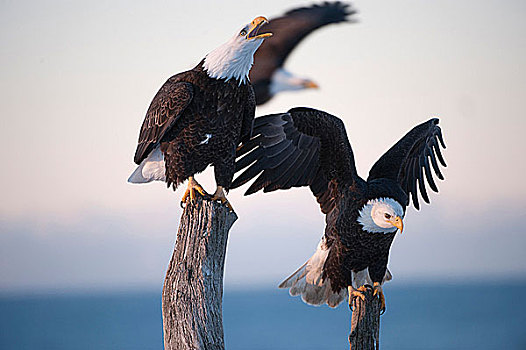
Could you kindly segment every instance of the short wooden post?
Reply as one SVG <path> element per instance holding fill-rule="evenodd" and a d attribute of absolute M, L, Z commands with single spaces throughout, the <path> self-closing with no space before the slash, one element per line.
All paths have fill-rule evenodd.
<path fill-rule="evenodd" d="M 166 275 L 162 296 L 162 306 L 164 333 L 164 350 L 186 350 L 190 349 L 209 350 L 224 350 L 224 340 L 222 318 L 223 276 L 228 234 L 231 227 L 237 219 L 237 215 L 220 204 L 198 198 L 197 200 L 186 205 L 182 214 L 174 250 Z"/>
<path fill-rule="evenodd" d="M 351 331 L 349 335 L 350 350 L 379 350 L 380 309 L 381 305 L 378 297 L 373 296 L 373 290 L 371 286 L 366 286 L 366 291 L 362 293 L 365 295 L 365 301 L 358 297 L 354 297 L 352 301 L 353 311 L 352 310 Z"/>

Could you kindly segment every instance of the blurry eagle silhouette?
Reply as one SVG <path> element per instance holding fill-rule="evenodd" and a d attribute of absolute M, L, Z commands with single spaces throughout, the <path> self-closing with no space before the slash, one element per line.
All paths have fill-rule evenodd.
<path fill-rule="evenodd" d="M 249 75 L 256 94 L 256 102 L 258 106 L 269 101 L 274 95 L 283 91 L 292 91 L 319 87 L 316 83 L 309 79 L 299 77 L 292 74 L 283 67 L 288 56 L 301 41 L 313 31 L 328 24 L 344 22 L 355 22 L 348 17 L 353 15 L 357 12 L 348 4 L 337 2 L 326 2 L 308 7 L 297 8 L 286 12 L 283 16 L 272 19 L 261 27 L 261 33 L 272 32 L 274 35 L 272 39 L 264 42 L 254 56 L 254 66 Z"/>
<path fill-rule="evenodd" d="M 426 188 L 426 182 L 433 191 L 438 192 L 432 173 L 444 180 L 439 165 L 446 166 L 439 146 L 445 147 L 438 118 L 434 118 L 414 127 L 382 156 L 377 161 L 370 170 L 367 180 L 362 179 L 357 173 L 352 149 L 342 120 L 325 112 L 308 108 L 294 108 L 285 113 L 267 115 L 255 119 L 252 138 L 240 148 L 237 155 L 236 172 L 247 168 L 232 182 L 232 188 L 236 188 L 257 177 L 248 189 L 246 195 L 262 190 L 266 192 L 295 187 L 308 186 L 316 198 L 326 218 L 325 233 L 314 254 L 309 260 L 281 284 L 280 288 L 290 288 L 290 295 L 300 295 L 306 303 L 317 305 L 326 303 L 333 308 L 349 296 L 349 305 L 353 297 L 363 297 L 364 285 L 371 285 L 385 310 L 385 299 L 381 287 L 384 281 L 392 279 L 387 267 L 390 247 L 397 231 L 403 231 L 403 219 L 411 199 L 415 208 L 419 210 L 418 192 L 426 203 L 430 203 Z"/>

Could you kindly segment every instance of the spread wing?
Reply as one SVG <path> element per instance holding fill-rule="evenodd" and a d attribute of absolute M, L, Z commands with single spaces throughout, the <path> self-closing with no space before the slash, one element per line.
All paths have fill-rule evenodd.
<path fill-rule="evenodd" d="M 377 178 L 388 178 L 397 181 L 408 195 L 411 194 L 412 200 L 416 209 L 419 209 L 418 192 L 426 203 L 429 203 L 429 199 L 424 178 L 424 173 L 430 188 L 437 193 L 438 189 L 433 179 L 431 168 L 439 179 L 443 180 L 444 178 L 440 170 L 438 162 L 446 168 L 446 164 L 440 150 L 440 146 L 446 148 L 442 135 L 441 129 L 438 125 L 439 121 L 436 117 L 417 126 L 410 131 L 384 154 L 373 166 L 369 173 L 368 181 Z"/>
<path fill-rule="evenodd" d="M 136 164 L 140 164 L 161 140 L 168 130 L 173 127 L 188 105 L 191 101 L 193 96 L 193 87 L 191 83 L 183 82 L 172 82 L 173 76 L 164 84 L 155 96 L 149 107 L 142 125 L 134 160 Z"/>
<path fill-rule="evenodd" d="M 262 189 L 266 192 L 294 187 L 308 186 L 316 197 L 324 213 L 330 212 L 334 206 L 334 200 L 337 195 L 337 185 L 341 183 L 351 184 L 357 175 L 352 150 L 348 140 L 343 122 L 338 118 L 322 111 L 306 108 L 295 108 L 286 113 L 269 115 L 254 119 L 253 137 L 239 149 L 237 153 L 236 172 L 248 168 L 234 180 L 231 188 L 236 188 L 257 177 L 245 194 L 249 195 Z"/>
<path fill-rule="evenodd" d="M 340 2 L 325 2 L 322 4 L 299 8 L 290 11 L 281 17 L 272 19 L 266 24 L 261 27 L 260 33 L 264 33 L 269 32 L 273 33 L 273 37 L 265 41 L 256 52 L 254 56 L 254 65 L 250 72 L 250 79 L 253 84 L 260 80 L 269 80 L 276 69 L 283 65 L 286 59 L 293 49 L 309 34 L 316 29 L 329 24 L 347 21 L 347 17 L 356 13 L 354 9 L 350 8 L 350 4 L 344 4 Z"/>

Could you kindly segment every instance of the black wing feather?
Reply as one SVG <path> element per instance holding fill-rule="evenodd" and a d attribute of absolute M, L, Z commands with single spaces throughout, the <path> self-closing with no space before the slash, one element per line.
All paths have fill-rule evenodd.
<path fill-rule="evenodd" d="M 430 158 L 433 169 L 440 180 L 444 180 L 444 177 L 440 170 L 435 156 L 434 155 L 433 151 L 430 147 L 429 149 L 429 158 Z"/>
<path fill-rule="evenodd" d="M 316 169 L 319 165 L 319 151 L 316 145 L 315 147 L 314 144 L 317 140 L 313 140 L 311 148 L 306 162 L 304 163 L 303 168 L 310 169 L 310 171 L 306 171 L 299 175 L 298 183 L 307 183 L 311 182 L 314 177 Z"/>
<path fill-rule="evenodd" d="M 185 82 L 173 82 L 175 76 L 167 81 L 156 94 L 149 107 L 142 125 L 134 160 L 136 164 L 140 164 L 161 140 L 168 130 L 173 127 L 188 105 L 191 101 L 193 96 L 193 84 Z"/>
<path fill-rule="evenodd" d="M 447 166 L 439 147 L 446 148 L 443 138 L 441 130 L 438 125 L 439 121 L 436 117 L 417 126 L 410 131 L 392 147 L 374 164 L 369 173 L 368 181 L 379 178 L 388 178 L 398 182 L 404 191 L 411 194 L 412 201 L 416 209 L 420 208 L 418 197 L 418 191 L 425 203 L 429 203 L 429 198 L 425 186 L 424 173 L 430 188 L 437 193 L 438 189 L 432 177 L 431 166 L 436 175 L 440 180 L 444 179 L 439 167 L 438 162 L 445 167 Z"/>
<path fill-rule="evenodd" d="M 427 151 L 424 156 L 424 161 L 423 161 L 426 178 L 431 188 L 434 192 L 438 192 L 438 189 L 435 183 L 431 172 L 430 165 L 428 160 L 428 156 Z"/>
<path fill-rule="evenodd" d="M 294 108 L 287 113 L 270 115 L 255 119 L 254 137 L 241 147 L 237 154 L 236 171 L 244 170 L 233 182 L 231 188 L 236 188 L 255 178 L 256 178 L 245 194 L 249 195 L 262 189 L 266 192 L 294 187 L 309 186 L 319 202 L 323 212 L 329 212 L 334 206 L 334 193 L 329 193 L 329 182 L 352 184 L 356 171 L 351 147 L 348 141 L 343 122 L 336 117 L 321 111 L 305 108 Z M 328 159 L 321 160 L 321 154 L 327 155 Z"/>
<path fill-rule="evenodd" d="M 418 180 L 419 187 L 419 191 L 424 201 L 429 204 L 430 200 L 425 187 L 424 177 L 423 172 L 424 164 L 425 160 L 422 154 L 418 159 L 419 166 L 418 167 L 418 176 L 419 182 Z"/>

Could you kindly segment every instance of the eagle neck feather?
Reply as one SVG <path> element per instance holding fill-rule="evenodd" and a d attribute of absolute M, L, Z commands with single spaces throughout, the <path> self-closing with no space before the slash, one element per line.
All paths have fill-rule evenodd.
<path fill-rule="evenodd" d="M 234 39 L 233 39 L 220 46 L 211 52 L 205 57 L 203 65 L 204 69 L 211 78 L 222 79 L 228 81 L 232 78 L 239 82 L 240 85 L 249 81 L 248 76 L 254 61 L 253 57 L 254 53 L 263 40 L 258 40 L 258 43 L 250 45 L 243 45 Z"/>

